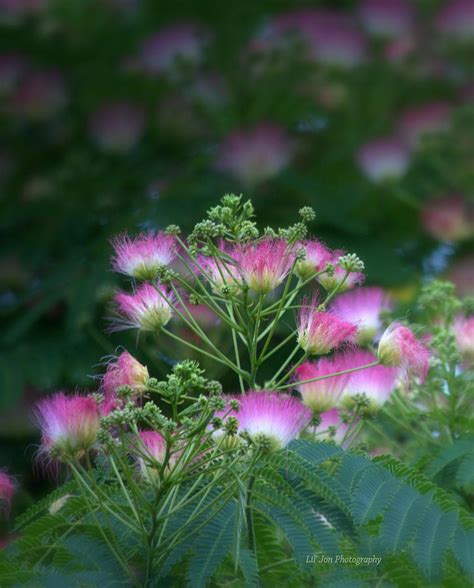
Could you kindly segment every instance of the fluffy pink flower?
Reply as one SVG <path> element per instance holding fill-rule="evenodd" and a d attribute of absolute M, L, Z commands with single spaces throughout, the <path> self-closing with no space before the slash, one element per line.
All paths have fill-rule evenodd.
<path fill-rule="evenodd" d="M 452 0 L 442 5 L 435 19 L 435 25 L 438 30 L 445 35 L 457 40 L 466 42 L 474 39 L 474 3 L 470 0 Z"/>
<path fill-rule="evenodd" d="M 116 271 L 140 280 L 155 279 L 161 267 L 169 265 L 176 258 L 176 242 L 174 237 L 161 232 L 155 233 L 142 234 L 132 239 L 126 235 L 119 236 L 113 240 L 114 255 L 112 259 L 112 267 Z"/>
<path fill-rule="evenodd" d="M 331 306 L 331 310 L 335 315 L 344 320 L 358 326 L 357 341 L 360 345 L 365 345 L 373 341 L 380 333 L 382 326 L 380 316 L 382 312 L 391 310 L 392 306 L 389 296 L 385 293 L 383 289 L 376 287 L 361 287 L 349 292 L 344 293 L 338 296 Z"/>
<path fill-rule="evenodd" d="M 365 60 L 367 47 L 365 38 L 360 31 L 356 28 L 348 15 L 341 12 L 324 9 L 303 9 L 284 13 L 274 18 L 267 26 L 263 32 L 261 40 L 271 48 L 279 48 L 283 45 L 285 40 L 291 42 L 296 35 L 303 41 L 306 50 L 303 56 L 324 65 L 345 68 L 353 68 Z M 295 44 L 288 43 L 291 50 Z"/>
<path fill-rule="evenodd" d="M 254 291 L 261 294 L 267 294 L 279 286 L 285 279 L 288 275 L 295 261 L 295 257 L 294 248 L 290 247 L 284 238 L 266 238 L 256 243 L 249 243 L 236 250 L 235 256 L 240 268 L 243 278 L 250 288 Z"/>
<path fill-rule="evenodd" d="M 261 183 L 279 174 L 290 162 L 293 157 L 294 151 L 293 142 L 285 131 L 276 124 L 262 123 L 249 130 L 237 130 L 228 135 L 220 145 L 216 165 L 218 170 L 232 174 L 244 184 L 251 186 Z"/>
<path fill-rule="evenodd" d="M 380 340 L 378 348 L 378 356 L 383 365 L 401 367 L 407 374 L 412 375 L 423 381 L 427 374 L 429 367 L 429 361 L 430 353 L 423 343 L 418 340 L 410 329 L 397 323 L 392 323 L 383 334 Z"/>
<path fill-rule="evenodd" d="M 158 474 L 156 467 L 154 467 L 152 462 L 162 463 L 164 461 L 166 454 L 166 444 L 165 440 L 161 434 L 155 431 L 150 430 L 148 431 L 141 431 L 139 435 L 141 443 L 137 443 L 137 450 L 139 454 L 145 454 L 145 456 L 141 455 L 138 458 L 138 463 L 142 476 L 149 481 L 153 481 L 157 478 Z"/>
<path fill-rule="evenodd" d="M 318 304 L 315 298 L 309 303 L 304 301 L 300 309 L 298 319 L 298 343 L 309 355 L 318 355 L 325 354 L 347 342 L 353 342 L 357 332 L 357 327 L 353 324 L 342 320 L 330 312 L 321 312 L 317 310 Z"/>
<path fill-rule="evenodd" d="M 103 391 L 106 396 L 110 396 L 115 395 L 116 390 L 123 386 L 129 386 L 135 393 L 140 394 L 145 390 L 147 381 L 149 377 L 148 369 L 137 360 L 128 352 L 124 351 L 113 361 L 108 364 L 106 372 L 103 377 L 101 386 Z"/>
<path fill-rule="evenodd" d="M 458 316 L 454 323 L 454 330 L 457 346 L 459 351 L 465 360 L 469 363 L 474 363 L 474 316 L 468 317 Z"/>
<path fill-rule="evenodd" d="M 378 410 L 388 399 L 396 387 L 399 372 L 398 368 L 380 365 L 353 372 L 349 374 L 349 379 L 341 398 L 342 405 L 351 402 L 351 398 L 357 395 L 365 394 L 369 401 L 369 407 L 373 410 Z M 344 359 L 345 369 L 350 369 L 370 364 L 378 360 L 372 353 L 364 350 L 355 350 L 347 353 Z"/>
<path fill-rule="evenodd" d="M 425 136 L 442 132 L 448 130 L 451 124 L 452 108 L 449 103 L 441 101 L 436 101 L 419 106 L 410 108 L 403 112 L 400 118 L 398 126 L 400 134 L 410 145 L 417 146 Z"/>
<path fill-rule="evenodd" d="M 42 70 L 28 73 L 17 87 L 11 97 L 11 101 L 12 109 L 17 113 L 38 120 L 46 119 L 54 115 L 58 112 L 65 106 L 67 99 L 65 84 L 62 74 L 55 70 Z"/>
<path fill-rule="evenodd" d="M 317 277 L 317 280 L 328 292 L 334 290 L 341 283 L 343 284 L 338 288 L 338 292 L 341 293 L 351 289 L 357 285 L 361 284 L 364 280 L 364 274 L 359 272 L 350 272 L 346 277 L 346 270 L 339 265 L 339 260 L 341 256 L 345 255 L 345 251 L 337 250 L 332 252 L 331 258 L 325 261 L 332 263 L 334 266 L 334 273 L 323 273 Z M 344 283 L 341 281 L 345 279 Z"/>
<path fill-rule="evenodd" d="M 104 151 L 119 153 L 123 153 L 132 149 L 139 141 L 143 134 L 145 119 L 143 108 L 128 102 L 113 102 L 100 107 L 93 115 L 90 122 L 90 133 L 97 146 Z"/>
<path fill-rule="evenodd" d="M 68 396 L 60 392 L 39 401 L 35 409 L 35 420 L 42 433 L 42 444 L 40 450 L 40 454 L 49 454 L 60 459 L 64 457 L 74 459 L 80 457 L 94 445 L 100 424 L 99 411 L 94 397 L 76 394 Z"/>
<path fill-rule="evenodd" d="M 332 262 L 333 258 L 331 251 L 322 243 L 316 240 L 308 240 L 301 244 L 305 252 L 305 257 L 297 262 L 295 270 L 298 276 L 299 276 L 303 279 L 307 279 L 319 272 L 323 270 L 327 262 Z"/>
<path fill-rule="evenodd" d="M 15 486 L 12 477 L 10 476 L 4 471 L 0 471 L 0 507 L 5 513 L 9 512 L 13 496 L 15 492 Z"/>
<path fill-rule="evenodd" d="M 411 158 L 410 150 L 404 142 L 395 137 L 385 137 L 370 141 L 362 146 L 358 151 L 356 155 L 357 162 L 361 170 L 368 179 L 375 183 L 382 182 L 388 180 L 398 179 L 404 176 L 409 166 Z"/>
<path fill-rule="evenodd" d="M 414 14 L 413 5 L 407 0 L 362 0 L 359 7 L 359 16 L 366 30 L 372 35 L 388 39 L 398 38 L 411 32 L 414 25 Z"/>
<path fill-rule="evenodd" d="M 203 28 L 195 23 L 177 23 L 163 28 L 144 41 L 141 48 L 139 60 L 142 67 L 148 74 L 157 75 L 174 73 L 181 63 L 194 66 L 198 65 L 203 60 L 205 47 L 208 41 L 208 35 Z"/>
<path fill-rule="evenodd" d="M 462 196 L 453 194 L 427 201 L 422 211 L 421 218 L 425 231 L 437 239 L 449 241 L 457 241 L 468 239 L 474 235 L 474 207 Z"/>
<path fill-rule="evenodd" d="M 218 246 L 222 260 L 219 255 L 215 257 L 207 256 L 201 254 L 197 256 L 197 262 L 194 267 L 197 273 L 202 275 L 203 279 L 211 282 L 212 289 L 216 292 L 221 292 L 224 287 L 234 291 L 239 289 L 243 283 L 243 279 L 233 249 L 232 251 L 223 240 Z"/>
<path fill-rule="evenodd" d="M 169 303 L 173 303 L 173 294 L 169 291 L 162 284 L 155 287 L 148 283 L 142 283 L 133 294 L 128 294 L 124 292 L 120 292 L 116 294 L 115 299 L 118 311 L 122 315 L 123 319 L 117 323 L 118 328 L 137 328 L 144 331 L 158 331 L 168 323 L 172 316 L 172 308 Z"/>
<path fill-rule="evenodd" d="M 304 384 L 295 384 L 295 388 L 302 394 L 303 403 L 314 412 L 320 413 L 328 410 L 336 406 L 342 393 L 349 380 L 349 375 L 345 374 L 339 376 L 327 377 L 324 379 Z M 294 378 L 298 382 L 326 376 L 342 371 L 346 369 L 343 360 L 337 356 L 331 359 L 322 358 L 315 362 L 305 362 L 296 369 Z"/>
<path fill-rule="evenodd" d="M 341 421 L 340 412 L 336 407 L 320 414 L 320 424 L 313 430 L 318 439 L 327 440 L 334 440 L 337 444 L 341 444 L 345 437 L 349 425 Z M 330 427 L 334 429 L 334 436 L 331 435 Z"/>
<path fill-rule="evenodd" d="M 239 422 L 239 432 L 245 432 L 257 442 L 263 440 L 269 441 L 273 451 L 286 447 L 310 422 L 312 415 L 311 411 L 307 408 L 297 399 L 279 392 L 267 391 L 252 391 L 238 398 L 240 405 L 237 417 Z"/>

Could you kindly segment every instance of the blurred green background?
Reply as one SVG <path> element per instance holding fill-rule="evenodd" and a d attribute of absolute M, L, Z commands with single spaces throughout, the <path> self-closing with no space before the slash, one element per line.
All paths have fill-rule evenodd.
<path fill-rule="evenodd" d="M 180 1 L 164 3 L 141 0 L 0 0 L 0 196 L 1 200 L 0 309 L 3 324 L 0 333 L 0 463 L 19 479 L 23 494 L 20 509 L 48 484 L 33 475 L 30 462 L 38 439 L 31 423 L 31 406 L 40 395 L 58 389 L 94 389 L 102 358 L 124 344 L 159 377 L 183 351 L 158 348 L 155 341 L 139 341 L 134 334 L 105 335 L 109 302 L 120 281 L 110 272 L 110 238 L 124 230 L 133 233 L 178 224 L 186 231 L 226 192 L 242 193 L 253 199 L 261 225 L 292 222 L 300 206 L 312 205 L 318 214 L 313 232 L 330 246 L 354 251 L 366 262 L 367 282 L 391 289 L 400 299 L 409 300 L 421 282 L 437 274 L 452 276 L 461 295 L 474 294 L 473 212 L 474 188 L 474 9 L 472 1 L 384 0 L 359 2 L 245 1 L 230 3 Z"/>

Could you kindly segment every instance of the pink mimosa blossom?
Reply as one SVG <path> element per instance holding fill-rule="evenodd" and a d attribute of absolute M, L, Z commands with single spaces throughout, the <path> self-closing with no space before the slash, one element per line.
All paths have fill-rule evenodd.
<path fill-rule="evenodd" d="M 349 380 L 349 374 L 335 376 L 316 381 L 303 384 L 295 384 L 295 388 L 300 392 L 304 404 L 310 408 L 313 412 L 320 413 L 335 407 Z M 322 358 L 315 362 L 305 362 L 295 370 L 295 374 L 294 379 L 298 382 L 326 376 L 342 371 L 346 369 L 343 358 L 337 356 L 331 359 Z"/>
<path fill-rule="evenodd" d="M 474 40 L 474 3 L 470 0 L 452 0 L 442 4 L 435 20 L 435 25 L 438 31 L 446 36 L 461 42 L 466 42 Z"/>
<path fill-rule="evenodd" d="M 297 262 L 295 272 L 303 279 L 307 279 L 319 272 L 323 270 L 327 262 L 332 262 L 333 258 L 331 251 L 322 243 L 317 240 L 308 240 L 301 244 L 306 256 Z"/>
<path fill-rule="evenodd" d="M 350 406 L 351 400 L 354 396 L 364 394 L 369 401 L 369 409 L 376 411 L 386 402 L 396 387 L 399 374 L 399 370 L 395 367 L 390 367 L 381 365 L 371 367 L 349 373 L 349 379 L 341 398 L 341 404 Z M 362 350 L 355 350 L 347 353 L 344 359 L 345 369 L 350 369 L 363 366 L 377 361 L 377 357 L 368 351 Z"/>
<path fill-rule="evenodd" d="M 252 391 L 238 398 L 240 405 L 237 416 L 239 423 L 239 432 L 245 432 L 257 442 L 265 440 L 269 442 L 271 451 L 285 448 L 310 422 L 312 415 L 311 411 L 297 399 L 282 393 L 271 391 Z"/>
<path fill-rule="evenodd" d="M 437 239 L 448 241 L 459 241 L 471 238 L 474 234 L 474 207 L 463 197 L 459 195 L 453 194 L 427 201 L 422 211 L 421 220 L 425 231 Z"/>
<path fill-rule="evenodd" d="M 148 283 L 143 283 L 137 288 L 133 294 L 122 292 L 116 294 L 115 299 L 118 311 L 123 318 L 116 323 L 115 329 L 130 328 L 135 328 L 145 331 L 158 331 L 168 323 L 172 316 L 172 305 L 174 298 L 172 292 L 168 291 L 166 287 L 162 285 L 154 286 Z"/>
<path fill-rule="evenodd" d="M 359 16 L 365 28 L 370 34 L 387 39 L 399 38 L 411 32 L 414 26 L 414 11 L 412 3 L 407 0 L 362 0 L 359 7 Z"/>
<path fill-rule="evenodd" d="M 408 169 L 411 159 L 410 148 L 402 141 L 395 137 L 385 137 L 370 141 L 362 146 L 358 151 L 356 155 L 357 162 L 361 170 L 368 179 L 372 182 L 377 183 L 389 180 L 399 179 L 404 176 Z"/>
<path fill-rule="evenodd" d="M 335 315 L 329 312 L 322 312 L 317 310 L 318 306 L 318 300 L 314 299 L 310 302 L 304 301 L 300 309 L 298 317 L 298 344 L 310 355 L 319 355 L 328 353 L 332 350 L 339 347 L 344 343 L 350 343 L 354 342 L 357 331 L 356 325 L 340 319 Z"/>
<path fill-rule="evenodd" d="M 294 248 L 290 247 L 284 238 L 267 238 L 256 243 L 247 244 L 236 250 L 236 258 L 245 281 L 252 290 L 261 294 L 267 294 L 282 284 L 285 279 L 288 275 L 295 261 L 295 255 Z"/>
<path fill-rule="evenodd" d="M 114 239 L 112 243 L 114 250 L 114 255 L 112 259 L 112 265 L 114 270 L 134 278 L 141 280 L 152 279 L 156 278 L 160 269 L 164 266 L 168 266 L 176 257 L 176 241 L 174 237 L 161 232 L 154 234 L 155 233 L 142 234 L 132 239 L 126 235 L 122 235 Z"/>
<path fill-rule="evenodd" d="M 441 101 L 436 101 L 407 109 L 402 114 L 400 118 L 398 127 L 401 136 L 412 146 L 418 146 L 423 138 L 429 135 L 443 132 L 449 129 L 451 124 L 452 108 L 449 103 Z"/>
<path fill-rule="evenodd" d="M 39 455 L 49 455 L 53 458 L 69 458 L 74 459 L 79 458 L 92 448 L 95 443 L 100 424 L 100 419 L 97 404 L 93 397 L 76 394 L 68 396 L 60 392 L 39 401 L 35 410 L 35 420 L 42 433 L 42 442 Z"/>
<path fill-rule="evenodd" d="M 378 348 L 378 356 L 383 365 L 400 367 L 405 371 L 407 375 L 412 375 L 423 381 L 427 374 L 429 367 L 429 362 L 430 352 L 422 342 L 418 340 L 410 329 L 398 323 L 392 323 L 383 334 L 380 340 Z"/>
<path fill-rule="evenodd" d="M 145 120 L 143 108 L 128 102 L 114 102 L 101 106 L 93 115 L 90 122 L 90 132 L 93 139 L 99 148 L 105 151 L 117 153 L 123 153 L 132 149 L 139 141 L 143 135 Z"/>
<path fill-rule="evenodd" d="M 195 67 L 202 62 L 209 35 L 199 24 L 188 22 L 184 22 L 164 27 L 143 42 L 140 53 L 139 61 L 145 72 L 151 75 L 174 74 L 181 64 Z"/>
<path fill-rule="evenodd" d="M 467 317 L 457 316 L 454 325 L 454 330 L 457 347 L 463 358 L 468 363 L 474 363 L 474 316 Z"/>
<path fill-rule="evenodd" d="M 332 304 L 330 308 L 333 313 L 340 318 L 358 326 L 357 339 L 358 344 L 365 345 L 373 341 L 381 332 L 382 326 L 381 318 L 381 313 L 392 310 L 392 305 L 389 296 L 385 293 L 383 289 L 376 287 L 361 287 L 349 292 L 344 293 L 338 296 Z"/>
<path fill-rule="evenodd" d="M 269 123 L 261 123 L 252 129 L 244 130 L 237 130 L 228 135 L 220 145 L 216 165 L 218 170 L 229 173 L 237 178 L 245 185 L 252 186 L 264 182 L 279 174 L 283 169 L 287 167 L 293 157 L 294 151 L 294 143 L 284 129 L 275 124 Z"/>
<path fill-rule="evenodd" d="M 117 389 L 124 386 L 128 386 L 137 394 L 141 394 L 146 388 L 146 383 L 149 377 L 148 369 L 137 360 L 128 352 L 124 351 L 116 358 L 108 364 L 106 372 L 103 377 L 101 387 L 106 397 L 115 395 Z"/>

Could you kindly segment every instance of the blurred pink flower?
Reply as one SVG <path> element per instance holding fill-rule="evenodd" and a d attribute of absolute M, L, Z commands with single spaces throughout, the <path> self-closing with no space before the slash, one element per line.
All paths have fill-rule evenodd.
<path fill-rule="evenodd" d="M 442 4 L 435 18 L 435 26 L 438 31 L 447 36 L 460 41 L 470 41 L 474 40 L 474 2 L 471 0 L 451 0 Z"/>
<path fill-rule="evenodd" d="M 424 205 L 421 214 L 421 219 L 424 230 L 432 236 L 437 239 L 448 241 L 458 241 L 471 238 L 474 234 L 474 207 L 462 196 L 453 194 L 427 201 Z"/>
<path fill-rule="evenodd" d="M 359 148 L 356 157 L 359 167 L 369 180 L 375 183 L 391 180 L 398 179 L 404 176 L 408 169 L 411 158 L 410 148 L 401 140 L 395 137 L 385 137 L 370 141 Z"/>
<path fill-rule="evenodd" d="M 343 422 L 341 418 L 340 412 L 336 407 L 320 414 L 320 422 L 318 426 L 314 428 L 314 432 L 317 436 L 317 440 L 333 440 L 340 445 L 346 436 L 349 425 Z M 335 434 L 333 437 L 330 433 L 330 427 L 335 429 Z"/>
<path fill-rule="evenodd" d="M 413 5 L 409 0 L 362 0 L 359 6 L 359 16 L 365 28 L 370 34 L 388 39 L 399 38 L 408 33 L 413 29 L 415 16 Z"/>
<path fill-rule="evenodd" d="M 128 102 L 112 102 L 103 105 L 95 112 L 91 118 L 89 125 L 91 136 L 99 148 L 105 151 L 120 153 L 126 152 L 133 148 L 140 140 L 144 131 L 145 117 L 143 108 Z"/>
<path fill-rule="evenodd" d="M 466 317 L 460 315 L 456 317 L 454 324 L 454 330 L 456 342 L 459 351 L 465 362 L 469 364 L 474 363 L 474 316 Z"/>
<path fill-rule="evenodd" d="M 232 174 L 244 184 L 252 186 L 265 181 L 279 174 L 290 162 L 294 154 L 294 143 L 286 132 L 280 126 L 270 123 L 261 123 L 250 130 L 237 130 L 228 135 L 220 145 L 216 165 L 218 170 Z"/>
<path fill-rule="evenodd" d="M 474 294 L 474 255 L 470 254 L 460 259 L 454 263 L 448 272 L 446 277 L 455 284 L 457 293 L 460 297 L 473 296 Z"/>
<path fill-rule="evenodd" d="M 149 378 L 148 369 L 137 360 L 128 352 L 124 350 L 118 357 L 114 357 L 113 360 L 108 363 L 106 372 L 103 376 L 101 385 L 101 389 L 106 397 L 114 396 L 118 388 L 125 386 L 129 386 L 135 394 L 141 394 L 146 388 L 146 383 Z"/>
<path fill-rule="evenodd" d="M 7 514 L 10 510 L 12 500 L 15 493 L 15 485 L 12 477 L 5 472 L 0 470 L 0 508 L 3 512 Z"/>
<path fill-rule="evenodd" d="M 21 76 L 23 73 L 26 65 L 23 57 L 16 53 L 2 53 L 0 56 L 0 95 L 6 94 L 14 89 L 19 81 Z"/>
<path fill-rule="evenodd" d="M 449 103 L 442 101 L 436 101 L 422 105 L 409 108 L 403 112 L 400 117 L 398 127 L 400 134 L 409 144 L 414 146 L 418 145 L 421 139 L 428 135 L 442 132 L 448 130 L 451 124 L 452 108 Z"/>
<path fill-rule="evenodd" d="M 193 66 L 200 64 L 204 57 L 204 51 L 210 35 L 197 23 L 185 22 L 164 27 L 148 38 L 143 43 L 140 50 L 139 63 L 146 73 L 156 75 L 175 73 L 181 63 Z"/>

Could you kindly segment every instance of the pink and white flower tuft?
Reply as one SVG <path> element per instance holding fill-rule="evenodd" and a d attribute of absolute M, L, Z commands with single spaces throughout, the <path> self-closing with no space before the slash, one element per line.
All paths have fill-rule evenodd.
<path fill-rule="evenodd" d="M 376 411 L 386 402 L 396 387 L 399 373 L 399 370 L 395 367 L 390 367 L 382 365 L 379 365 L 352 372 L 341 398 L 342 405 L 352 405 L 351 399 L 355 396 L 364 394 L 369 399 L 369 409 Z M 369 364 L 378 360 L 370 351 L 360 350 L 355 350 L 347 353 L 344 359 L 345 369 L 351 369 Z"/>
<path fill-rule="evenodd" d="M 50 397 L 40 400 L 35 409 L 35 419 L 42 433 L 42 443 L 39 454 L 49 454 L 60 459 L 67 458 L 79 458 L 92 448 L 95 443 L 100 424 L 100 419 L 97 404 L 93 397 L 76 394 L 68 396 L 61 392 Z"/>
<path fill-rule="evenodd" d="M 349 292 L 344 293 L 337 297 L 331 306 L 331 311 L 341 319 L 357 325 L 358 329 L 357 336 L 357 343 L 361 345 L 365 345 L 372 342 L 380 333 L 382 328 L 381 313 L 392 309 L 392 305 L 389 297 L 382 288 L 374 287 L 361 287 Z"/>
<path fill-rule="evenodd" d="M 361 170 L 370 181 L 376 183 L 402 178 L 407 171 L 410 163 L 411 157 L 410 148 L 401 140 L 395 137 L 385 137 L 370 141 L 358 149 L 356 156 L 357 162 Z"/>
<path fill-rule="evenodd" d="M 278 238 L 275 239 L 267 238 L 257 243 L 248 244 L 237 250 L 235 255 L 245 281 L 252 290 L 261 294 L 267 294 L 279 286 L 285 279 L 288 275 L 295 261 L 295 256 L 294 249 L 290 247 L 284 239 Z"/>
<path fill-rule="evenodd" d="M 360 5 L 359 10 L 359 16 L 366 30 L 372 35 L 386 39 L 392 39 L 399 38 L 410 33 L 414 25 L 414 14 L 413 5 L 407 0 L 363 0 Z"/>
<path fill-rule="evenodd" d="M 265 181 L 279 174 L 292 160 L 294 153 L 294 147 L 293 142 L 285 131 L 276 124 L 268 123 L 261 123 L 251 129 L 233 131 L 220 145 L 218 158 L 216 164 L 217 169 L 231 174 L 240 180 L 245 185 L 252 186 Z"/>
<path fill-rule="evenodd" d="M 455 318 L 454 326 L 455 338 L 458 349 L 466 362 L 474 363 L 474 316 L 467 317 L 459 316 Z"/>
<path fill-rule="evenodd" d="M 463 42 L 473 41 L 474 37 L 474 3 L 470 0 L 453 0 L 442 4 L 435 21 L 436 28 L 443 34 L 453 39 Z"/>
<path fill-rule="evenodd" d="M 380 340 L 378 348 L 378 356 L 383 365 L 401 367 L 407 375 L 411 375 L 416 377 L 423 382 L 429 369 L 429 361 L 430 353 L 426 346 L 418 340 L 410 329 L 398 323 L 392 323 L 383 334 Z"/>
<path fill-rule="evenodd" d="M 106 397 L 115 395 L 117 389 L 123 386 L 128 386 L 137 394 L 141 394 L 146 388 L 146 383 L 149 378 L 148 369 L 137 360 L 128 352 L 124 351 L 113 361 L 108 364 L 106 372 L 103 377 L 101 387 Z"/>
<path fill-rule="evenodd" d="M 298 260 L 295 269 L 295 273 L 304 280 L 308 279 L 317 273 L 323 270 L 327 262 L 332 262 L 333 257 L 331 252 L 324 244 L 317 240 L 308 240 L 301 244 L 302 248 L 304 249 L 305 255 L 304 259 Z"/>
<path fill-rule="evenodd" d="M 114 270 L 139 280 L 153 279 L 156 278 L 160 268 L 168 265 L 176 258 L 176 242 L 173 236 L 161 232 L 142 234 L 134 238 L 131 238 L 125 234 L 115 238 L 112 243 L 114 250 L 114 255 L 112 259 L 112 266 Z"/>
<path fill-rule="evenodd" d="M 448 241 L 459 241 L 471 238 L 474 234 L 474 207 L 463 197 L 459 195 L 453 194 L 428 201 L 423 208 L 421 219 L 425 231 L 437 239 Z"/>
<path fill-rule="evenodd" d="M 140 443 L 137 443 L 137 453 L 142 454 L 138 458 L 138 462 L 140 470 L 144 478 L 150 481 L 156 480 L 158 474 L 157 468 L 153 466 L 153 462 L 163 463 L 166 455 L 166 441 L 160 433 L 150 430 L 149 430 L 139 432 Z"/>
<path fill-rule="evenodd" d="M 0 507 L 3 512 L 8 513 L 10 509 L 11 504 L 15 491 L 15 485 L 11 476 L 4 471 L 0 471 Z"/>
<path fill-rule="evenodd" d="M 295 383 L 295 388 L 299 391 L 303 399 L 303 403 L 316 413 L 322 413 L 336 406 L 349 380 L 350 375 L 346 374 L 330 377 L 327 377 L 333 374 L 342 371 L 346 368 L 343 359 L 337 356 L 331 359 L 322 358 L 315 362 L 305 362 L 295 370 L 295 378 L 297 382 L 301 382 L 315 378 L 325 378 L 317 381 L 300 384 Z"/>
<path fill-rule="evenodd" d="M 173 294 L 169 291 L 162 284 L 155 287 L 148 283 L 144 283 L 132 294 L 128 294 L 124 292 L 120 292 L 116 294 L 115 299 L 119 313 L 124 317 L 116 328 L 137 328 L 144 331 L 158 331 L 168 323 L 172 316 L 172 308 L 170 304 L 173 300 Z"/>
<path fill-rule="evenodd" d="M 330 312 L 322 312 L 317 310 L 318 306 L 317 300 L 315 298 L 309 303 L 304 301 L 299 312 L 297 329 L 298 331 L 298 344 L 310 355 L 318 355 L 325 354 L 347 342 L 354 342 L 357 331 L 357 326 L 349 322 L 342 320 Z"/>
<path fill-rule="evenodd" d="M 285 448 L 310 422 L 312 415 L 311 411 L 295 398 L 275 391 L 252 391 L 239 398 L 240 406 L 237 417 L 239 422 L 239 432 L 245 432 L 257 442 L 264 442 L 269 443 L 271 451 Z"/>

